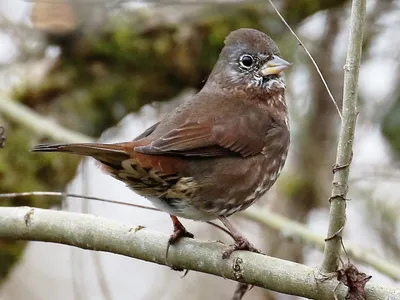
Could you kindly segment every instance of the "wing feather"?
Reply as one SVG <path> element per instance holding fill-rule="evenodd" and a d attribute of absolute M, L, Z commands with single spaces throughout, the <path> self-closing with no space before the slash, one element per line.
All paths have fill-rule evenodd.
<path fill-rule="evenodd" d="M 215 156 L 240 155 L 244 157 L 255 155 L 261 152 L 265 145 L 268 132 L 277 125 L 268 117 L 266 122 L 260 122 L 260 116 L 255 113 L 237 118 L 222 118 L 216 121 L 209 118 L 188 122 L 177 128 L 171 130 L 147 145 L 140 147 L 136 147 L 135 151 L 146 154 L 157 154 L 206 157 Z"/>

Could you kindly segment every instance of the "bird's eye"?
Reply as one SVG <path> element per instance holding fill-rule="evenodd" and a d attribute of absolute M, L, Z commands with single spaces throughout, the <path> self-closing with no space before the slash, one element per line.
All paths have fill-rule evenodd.
<path fill-rule="evenodd" d="M 240 64 L 243 68 L 247 69 L 251 67 L 253 64 L 254 60 L 252 56 L 250 55 L 245 54 L 240 57 Z"/>

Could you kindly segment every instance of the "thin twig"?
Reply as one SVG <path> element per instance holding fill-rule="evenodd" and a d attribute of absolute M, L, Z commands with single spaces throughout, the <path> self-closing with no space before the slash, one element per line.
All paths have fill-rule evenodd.
<path fill-rule="evenodd" d="M 249 289 L 249 285 L 245 283 L 241 283 L 241 282 L 237 284 L 234 294 L 232 298 L 232 300 L 241 300 Z"/>
<path fill-rule="evenodd" d="M 366 11 L 366 0 L 353 0 L 351 12 L 350 30 L 349 43 L 347 53 L 346 64 L 344 68 L 343 112 L 343 117 L 338 144 L 334 175 L 332 185 L 332 191 L 330 199 L 329 227 L 327 236 L 332 238 L 326 240 L 322 265 L 321 266 L 322 272 L 330 273 L 336 271 L 338 267 L 338 263 L 341 251 L 341 233 L 345 224 L 346 216 L 346 198 L 348 190 L 349 172 L 352 156 L 352 152 L 357 116 L 358 112 L 357 107 L 357 92 L 359 72 L 362 49 L 363 33 Z"/>
<path fill-rule="evenodd" d="M 296 39 L 301 46 L 302 46 L 306 53 L 309 57 L 317 71 L 317 72 L 327 91 L 334 105 L 341 120 L 343 121 L 342 115 L 336 101 L 333 96 L 326 81 L 325 80 L 316 62 L 306 47 L 297 35 L 286 21 L 279 11 L 273 3 L 272 0 L 268 0 L 271 5 L 279 17 L 285 25 L 290 31 Z"/>
<path fill-rule="evenodd" d="M 101 198 L 89 196 L 85 196 L 77 194 L 60 192 L 48 192 L 34 191 L 32 192 L 10 193 L 8 193 L 0 194 L 0 198 L 13 198 L 17 197 L 38 196 L 48 196 L 67 197 L 83 199 L 93 200 L 101 202 L 117 204 L 122 205 L 135 207 L 150 210 L 156 211 L 160 211 L 159 209 L 152 207 L 141 205 L 126 202 Z"/>

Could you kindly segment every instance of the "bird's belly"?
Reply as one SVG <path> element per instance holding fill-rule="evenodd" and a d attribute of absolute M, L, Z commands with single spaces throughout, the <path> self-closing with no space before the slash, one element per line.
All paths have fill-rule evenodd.
<path fill-rule="evenodd" d="M 259 199 L 270 189 L 277 179 L 284 164 L 286 159 L 286 153 L 282 155 L 271 161 L 262 155 L 239 160 L 229 159 L 221 160 L 214 169 L 213 174 L 209 174 L 199 178 L 193 178 L 200 183 L 197 192 L 198 197 L 194 202 L 199 210 L 205 211 L 212 215 L 223 216 L 229 216 L 239 211 L 246 209 Z"/>
<path fill-rule="evenodd" d="M 169 199 L 167 202 L 163 199 L 155 197 L 147 197 L 148 200 L 157 208 L 171 215 L 172 215 L 189 219 L 201 221 L 207 221 L 215 219 L 219 216 L 199 209 L 194 206 L 188 204 L 188 202 L 184 199 Z"/>

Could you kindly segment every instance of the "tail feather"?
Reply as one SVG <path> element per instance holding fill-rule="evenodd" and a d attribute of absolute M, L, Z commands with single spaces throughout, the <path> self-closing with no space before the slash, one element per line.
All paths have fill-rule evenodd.
<path fill-rule="evenodd" d="M 124 150 L 121 144 L 110 144 L 88 143 L 79 143 L 75 144 L 40 144 L 33 147 L 32 152 L 68 152 L 80 155 L 91 156 L 95 154 L 107 152 L 105 153 L 121 153 L 128 154 Z"/>
<path fill-rule="evenodd" d="M 121 168 L 121 162 L 129 158 L 130 154 L 126 152 L 122 144 L 111 144 L 89 143 L 81 143 L 79 144 L 40 144 L 33 147 L 32 152 L 65 152 L 80 155 L 86 156 L 90 156 L 94 158 L 104 164 L 111 167 L 116 168 Z"/>

